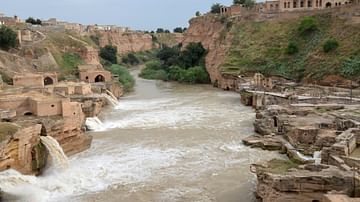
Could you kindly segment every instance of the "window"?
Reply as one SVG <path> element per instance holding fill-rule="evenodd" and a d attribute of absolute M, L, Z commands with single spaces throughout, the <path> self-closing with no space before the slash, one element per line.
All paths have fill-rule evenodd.
<path fill-rule="evenodd" d="M 56 107 L 54 106 L 56 105 L 51 105 L 52 108 Z"/>
<path fill-rule="evenodd" d="M 285 1 L 284 3 L 284 8 L 288 7 L 287 6 L 287 3 Z"/>
<path fill-rule="evenodd" d="M 297 8 L 297 1 L 294 1 L 293 4 L 293 8 Z"/>
<path fill-rule="evenodd" d="M 302 0 L 300 3 L 300 7 L 304 7 L 304 2 Z"/>
<path fill-rule="evenodd" d="M 288 2 L 288 8 L 290 8 L 290 2 Z"/>
<path fill-rule="evenodd" d="M 312 2 L 310 1 L 308 1 L 308 7 L 312 7 Z"/>

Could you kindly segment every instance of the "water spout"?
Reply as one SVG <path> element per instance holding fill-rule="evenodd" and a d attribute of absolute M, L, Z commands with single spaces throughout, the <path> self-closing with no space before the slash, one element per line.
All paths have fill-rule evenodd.
<path fill-rule="evenodd" d="M 104 131 L 105 129 L 104 125 L 101 120 L 97 117 L 89 117 L 88 119 L 87 117 L 85 124 L 87 129 L 91 131 Z"/>
<path fill-rule="evenodd" d="M 61 146 L 60 145 L 57 141 L 57 140 L 50 136 L 41 136 L 40 138 L 42 143 L 45 145 L 49 152 L 52 158 L 55 165 L 56 166 L 58 166 L 64 169 L 67 169 L 69 166 L 69 162 L 68 158 L 65 154 Z"/>
<path fill-rule="evenodd" d="M 115 100 L 117 101 L 117 97 L 111 92 L 112 91 L 106 90 L 106 93 L 110 96 Z"/>
<path fill-rule="evenodd" d="M 118 105 L 119 103 L 117 99 L 115 99 L 111 96 L 107 94 L 102 94 L 103 97 L 107 100 L 108 104 L 110 104 L 114 106 L 114 107 Z"/>

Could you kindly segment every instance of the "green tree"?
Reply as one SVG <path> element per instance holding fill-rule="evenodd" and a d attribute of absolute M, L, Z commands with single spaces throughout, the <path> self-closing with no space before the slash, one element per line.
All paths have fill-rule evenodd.
<path fill-rule="evenodd" d="M 211 10 L 210 12 L 216 14 L 216 13 L 220 13 L 221 7 L 223 7 L 220 3 L 216 3 L 212 5 Z"/>
<path fill-rule="evenodd" d="M 166 33 L 170 33 L 170 31 L 168 30 L 163 31 Z"/>
<path fill-rule="evenodd" d="M 112 64 L 116 64 L 117 62 L 117 48 L 114 46 L 110 45 L 106 45 L 106 46 L 101 48 L 100 51 L 99 56 L 105 60 L 106 60 L 112 63 Z"/>
<path fill-rule="evenodd" d="M 43 22 L 39 19 L 35 19 L 32 17 L 30 17 L 24 21 L 27 23 L 29 23 L 35 25 L 41 25 L 42 23 Z"/>
<path fill-rule="evenodd" d="M 341 75 L 345 77 L 350 78 L 360 75 L 360 56 L 358 55 L 359 56 L 352 57 L 344 61 L 341 70 Z"/>
<path fill-rule="evenodd" d="M 179 60 L 180 60 L 182 64 L 181 65 L 186 68 L 198 66 L 204 66 L 204 59 L 207 52 L 200 42 L 198 43 L 190 43 L 186 46 L 184 51 L 182 51 Z"/>
<path fill-rule="evenodd" d="M 330 39 L 326 40 L 326 41 L 323 46 L 323 51 L 326 53 L 330 52 L 338 48 L 339 47 L 339 43 L 334 39 Z"/>
<path fill-rule="evenodd" d="M 127 54 L 126 56 L 122 57 L 122 62 L 126 64 L 134 65 L 138 65 L 140 62 L 138 58 L 132 53 Z"/>
<path fill-rule="evenodd" d="M 201 16 L 200 10 L 199 12 L 198 10 L 195 14 L 196 18 L 197 17 Z"/>
<path fill-rule="evenodd" d="M 17 40 L 17 35 L 15 31 L 14 31 L 10 28 L 5 26 L 1 26 L 0 29 L 0 48 L 5 50 L 9 50 L 11 48 L 16 47 L 18 43 Z"/>
<path fill-rule="evenodd" d="M 246 8 L 247 7 L 251 7 L 255 6 L 255 2 L 256 4 L 255 0 L 245 0 L 244 4 Z"/>
<path fill-rule="evenodd" d="M 183 33 L 183 28 L 179 27 L 176 27 L 174 30 L 173 29 L 174 33 Z"/>
<path fill-rule="evenodd" d="M 158 28 L 156 31 L 156 33 L 164 33 L 166 31 L 162 28 Z"/>
<path fill-rule="evenodd" d="M 240 4 L 245 4 L 245 0 L 233 0 L 233 4 L 235 5 Z"/>

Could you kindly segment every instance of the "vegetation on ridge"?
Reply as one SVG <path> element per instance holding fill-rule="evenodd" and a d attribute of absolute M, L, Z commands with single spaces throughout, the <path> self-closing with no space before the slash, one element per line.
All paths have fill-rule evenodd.
<path fill-rule="evenodd" d="M 235 22 L 229 32 L 232 37 L 232 42 L 221 69 L 223 73 L 236 75 L 260 72 L 266 75 L 276 75 L 297 80 L 300 80 L 305 78 L 317 80 L 322 78 L 326 75 L 342 75 L 348 78 L 353 78 L 360 75 L 360 71 L 356 66 L 360 60 L 360 26 L 344 23 L 344 20 L 335 17 L 329 13 L 323 13 L 310 17 L 273 21 L 264 21 L 260 22 L 248 21 Z"/>

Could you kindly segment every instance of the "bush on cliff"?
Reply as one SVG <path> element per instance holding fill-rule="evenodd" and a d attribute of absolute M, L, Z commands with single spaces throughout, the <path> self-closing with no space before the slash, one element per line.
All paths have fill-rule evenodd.
<path fill-rule="evenodd" d="M 340 72 L 342 76 L 346 77 L 347 78 L 352 78 L 360 76 L 360 55 L 359 55 L 349 58 L 343 62 L 342 67 Z"/>
<path fill-rule="evenodd" d="M 287 47 L 286 49 L 286 53 L 290 55 L 292 55 L 298 53 L 299 51 L 298 45 L 294 42 L 290 42 Z"/>
<path fill-rule="evenodd" d="M 117 47 L 115 46 L 110 45 L 106 45 L 106 46 L 101 48 L 100 51 L 99 56 L 104 59 L 112 63 L 113 64 L 117 64 Z"/>
<path fill-rule="evenodd" d="M 11 29 L 11 28 L 4 26 L 0 26 L 0 48 L 4 50 L 8 50 L 17 46 L 18 44 L 17 40 L 17 36 L 16 32 Z"/>
<path fill-rule="evenodd" d="M 304 17 L 301 21 L 298 27 L 298 30 L 300 34 L 304 36 L 309 34 L 317 30 L 318 29 L 317 24 L 317 23 L 314 17 Z"/>
<path fill-rule="evenodd" d="M 135 84 L 135 80 L 133 76 L 132 76 L 127 68 L 116 64 L 113 65 L 107 68 L 112 74 L 118 76 L 119 81 L 124 87 L 125 92 L 128 92 L 132 90 Z"/>
<path fill-rule="evenodd" d="M 323 51 L 326 53 L 328 53 L 338 48 L 339 47 L 339 43 L 334 39 L 329 39 L 324 43 L 323 47 Z"/>

